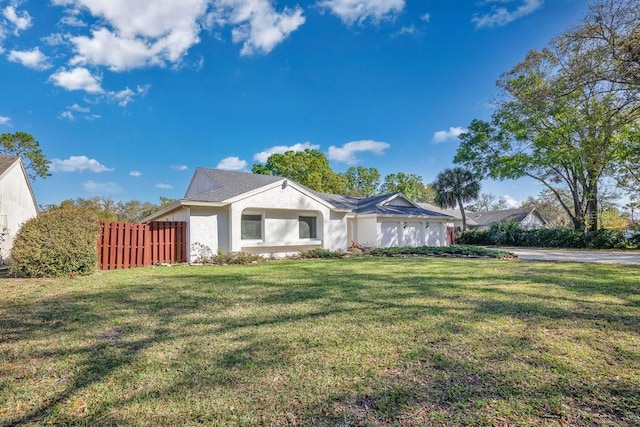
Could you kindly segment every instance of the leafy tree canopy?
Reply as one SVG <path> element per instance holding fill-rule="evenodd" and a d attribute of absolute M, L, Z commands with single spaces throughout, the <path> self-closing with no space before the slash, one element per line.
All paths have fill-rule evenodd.
<path fill-rule="evenodd" d="M 603 71 L 605 66 L 614 71 L 619 65 L 613 54 L 591 42 L 585 42 L 584 32 L 600 26 L 599 20 L 605 20 L 608 27 L 623 39 L 630 37 L 628 13 L 621 13 L 612 0 L 605 0 L 591 8 L 599 13 L 588 16 L 583 24 L 553 40 L 547 49 L 530 52 L 523 61 L 499 79 L 500 96 L 490 122 L 474 120 L 469 127 L 469 132 L 461 136 L 461 144 L 454 160 L 480 174 L 497 179 L 534 178 L 553 193 L 577 229 L 597 230 L 599 187 L 604 177 L 610 175 L 612 169 L 628 162 L 633 153 L 631 142 L 640 117 L 640 88 L 614 72 L 607 74 L 590 73 L 591 68 Z M 568 190 L 571 198 L 567 201 L 560 190 Z M 639 0 L 626 0 L 621 3 L 637 5 Z"/>
<path fill-rule="evenodd" d="M 434 203 L 435 191 L 432 185 L 425 185 L 421 176 L 416 174 L 408 174 L 401 172 L 389 174 L 385 177 L 384 182 L 381 187 L 381 193 L 401 193 L 413 200 L 419 202 Z"/>
<path fill-rule="evenodd" d="M 160 204 L 154 204 L 148 201 L 142 202 L 138 200 L 122 201 L 115 202 L 111 199 L 97 196 L 90 198 L 81 198 L 65 200 L 54 208 L 60 209 L 71 208 L 93 211 L 101 220 L 106 221 L 140 222 L 150 215 L 174 201 L 164 197 L 160 197 Z"/>
<path fill-rule="evenodd" d="M 28 174 L 31 179 L 38 177 L 45 178 L 49 175 L 49 161 L 47 160 L 40 147 L 40 143 L 30 134 L 22 132 L 17 132 L 12 134 L 4 133 L 0 137 L 0 154 L 8 156 L 17 156 L 21 157 Z"/>
<path fill-rule="evenodd" d="M 264 164 L 257 163 L 252 166 L 252 173 L 285 177 L 290 179 L 311 189 L 319 192 L 341 194 L 345 194 L 347 185 L 345 177 L 334 172 L 331 168 L 325 154 L 317 150 L 309 149 L 302 151 L 288 151 L 284 153 L 276 153 L 271 155 Z"/>
<path fill-rule="evenodd" d="M 488 212 L 498 210 L 502 210 L 507 208 L 506 200 L 502 197 L 498 197 L 492 193 L 481 193 L 475 202 L 467 207 L 468 210 L 478 212 Z"/>
<path fill-rule="evenodd" d="M 362 196 L 364 197 L 376 195 L 380 186 L 381 178 L 380 172 L 375 167 L 368 168 L 361 166 L 351 166 L 344 174 L 346 181 L 347 189 L 347 194 L 355 196 Z"/>

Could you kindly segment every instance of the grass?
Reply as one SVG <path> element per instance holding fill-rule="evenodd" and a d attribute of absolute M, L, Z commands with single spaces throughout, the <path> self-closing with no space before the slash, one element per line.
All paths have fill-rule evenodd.
<path fill-rule="evenodd" d="M 280 261 L 254 265 L 153 268 L 99 273 L 89 277 L 61 280 L 0 279 L 0 424 L 7 425 L 373 425 L 640 425 L 640 270 L 633 266 L 427 258 L 358 258 L 343 260 Z"/>

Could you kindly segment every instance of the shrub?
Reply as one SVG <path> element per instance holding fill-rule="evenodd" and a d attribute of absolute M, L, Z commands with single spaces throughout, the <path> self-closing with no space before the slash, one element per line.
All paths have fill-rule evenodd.
<path fill-rule="evenodd" d="M 264 258 L 260 255 L 256 254 L 252 254 L 245 252 L 226 252 L 218 251 L 217 255 L 212 259 L 212 263 L 220 265 L 243 264 L 249 264 L 264 261 Z"/>
<path fill-rule="evenodd" d="M 345 257 L 345 253 L 341 251 L 332 251 L 327 249 L 319 248 L 315 248 L 313 249 L 300 252 L 299 257 L 302 258 L 341 258 Z"/>
<path fill-rule="evenodd" d="M 192 254 L 195 254 L 195 263 L 220 265 L 241 264 L 248 264 L 265 260 L 260 255 L 243 252 L 224 252 L 220 250 L 216 253 L 208 246 L 198 242 L 192 243 Z"/>
<path fill-rule="evenodd" d="M 627 248 L 629 244 L 622 231 L 616 230 L 601 229 L 593 232 L 586 233 L 584 237 L 586 247 L 591 248 L 614 249 L 620 249 Z"/>
<path fill-rule="evenodd" d="M 12 251 L 13 264 L 12 269 L 13 273 L 30 277 L 54 277 L 89 274 L 95 271 L 98 260 L 96 245 L 99 237 L 99 218 L 95 212 L 74 208 L 53 209 L 28 221 L 22 226 L 15 239 Z"/>
<path fill-rule="evenodd" d="M 548 229 L 522 230 L 506 223 L 492 226 L 490 230 L 484 231 L 478 229 L 463 232 L 458 239 L 458 243 L 476 245 L 502 245 L 532 247 L 565 248 L 619 249 L 626 248 L 640 248 L 640 238 L 626 239 L 622 231 L 602 229 L 594 232 L 585 232 L 573 229 Z"/>
<path fill-rule="evenodd" d="M 368 255 L 375 256 L 385 256 L 389 257 L 396 256 L 437 256 L 444 257 L 448 256 L 459 257 L 488 258 L 496 258 L 500 259 L 507 258 L 516 258 L 514 254 L 508 252 L 465 245 L 452 245 L 453 246 L 430 247 L 432 246 L 409 247 L 375 248 L 368 252 Z"/>
<path fill-rule="evenodd" d="M 461 232 L 457 239 L 457 243 L 463 245 L 490 245 L 494 244 L 491 240 L 489 233 L 487 231 L 478 229 L 472 229 L 465 231 Z"/>

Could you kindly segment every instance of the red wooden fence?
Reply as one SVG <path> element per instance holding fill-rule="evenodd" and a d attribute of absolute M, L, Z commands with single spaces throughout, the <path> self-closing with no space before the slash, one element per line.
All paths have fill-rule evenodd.
<path fill-rule="evenodd" d="M 159 263 L 175 263 L 186 262 L 186 222 L 164 221 L 155 221 L 144 224 L 138 224 L 119 222 L 102 222 L 101 227 L 101 234 L 97 246 L 99 258 L 99 269 L 108 270 L 147 266 Z"/>

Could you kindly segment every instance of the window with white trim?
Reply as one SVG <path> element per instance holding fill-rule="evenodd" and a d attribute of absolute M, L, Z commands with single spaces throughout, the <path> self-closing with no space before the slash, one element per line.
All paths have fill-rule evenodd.
<path fill-rule="evenodd" d="M 299 239 L 313 239 L 317 238 L 317 230 L 316 223 L 317 219 L 313 216 L 300 216 L 298 221 L 299 225 Z"/>
<path fill-rule="evenodd" d="M 262 215 L 250 214 L 243 214 L 241 217 L 241 240 L 258 240 L 262 239 Z"/>

